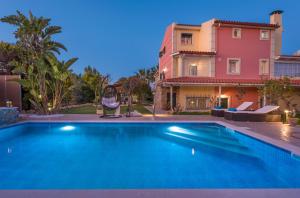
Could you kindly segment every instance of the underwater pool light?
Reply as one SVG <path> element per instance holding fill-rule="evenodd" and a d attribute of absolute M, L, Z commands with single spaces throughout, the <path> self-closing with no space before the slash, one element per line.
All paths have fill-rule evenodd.
<path fill-rule="evenodd" d="M 183 128 L 175 126 L 170 126 L 172 127 L 168 127 L 168 130 L 172 132 L 184 133 L 188 131 L 187 130 Z"/>
<path fill-rule="evenodd" d="M 62 131 L 71 131 L 75 129 L 75 127 L 70 125 L 67 125 L 60 128 Z"/>

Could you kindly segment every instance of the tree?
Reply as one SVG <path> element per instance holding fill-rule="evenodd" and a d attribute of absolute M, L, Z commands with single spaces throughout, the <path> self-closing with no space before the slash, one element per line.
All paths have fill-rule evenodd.
<path fill-rule="evenodd" d="M 286 104 L 287 108 L 291 109 L 294 104 L 292 104 L 293 97 L 294 93 L 294 89 L 291 85 L 290 79 L 287 77 L 283 77 L 285 78 L 266 80 L 263 87 L 259 88 L 259 92 L 261 96 L 261 97 L 265 97 L 266 101 L 266 104 L 271 105 L 278 105 L 280 100 L 281 100 Z"/>
<path fill-rule="evenodd" d="M 123 88 L 124 92 L 128 95 L 128 114 L 129 118 L 131 116 L 131 112 L 133 111 L 132 103 L 134 91 L 138 86 L 140 82 L 140 80 L 135 76 L 133 76 L 126 79 L 123 79 L 122 90 Z"/>
<path fill-rule="evenodd" d="M 0 67 L 2 67 L 2 69 L 6 70 L 7 73 L 9 73 L 14 69 L 12 65 L 10 65 L 10 61 L 11 62 L 19 57 L 17 55 L 18 51 L 16 46 L 15 45 L 3 42 L 0 42 Z"/>
<path fill-rule="evenodd" d="M 73 88 L 74 87 L 70 84 L 72 71 L 71 71 L 70 67 L 79 59 L 77 58 L 72 58 L 65 62 L 66 61 L 59 61 L 55 56 L 51 56 L 47 58 L 47 59 L 50 65 L 51 65 L 50 76 L 49 86 L 51 90 L 52 96 L 52 107 L 51 107 L 53 112 L 58 112 L 60 109 L 62 101 Z"/>
<path fill-rule="evenodd" d="M 16 73 L 23 74 L 24 78 L 19 81 L 24 88 L 30 93 L 30 101 L 38 113 L 47 114 L 51 113 L 51 109 L 49 105 L 51 94 L 49 91 L 49 77 L 52 73 L 51 67 L 46 57 L 55 56 L 55 54 L 60 54 L 60 49 L 66 50 L 65 46 L 58 42 L 52 40 L 52 36 L 61 32 L 61 27 L 57 26 L 50 26 L 50 18 L 36 17 L 30 11 L 28 17 L 18 11 L 16 15 L 12 15 L 1 18 L 1 22 L 7 23 L 17 27 L 17 28 L 14 34 L 17 41 L 16 44 L 18 59 L 10 62 L 14 67 L 14 72 Z"/>
<path fill-rule="evenodd" d="M 137 71 L 135 76 L 139 79 L 139 81 L 138 86 L 135 88 L 134 93 L 138 96 L 139 102 L 143 103 L 147 99 L 153 100 L 153 94 L 151 88 L 151 84 L 154 83 L 155 79 L 155 75 L 157 71 L 157 66 L 156 66 L 149 69 L 141 69 Z"/>
<path fill-rule="evenodd" d="M 88 85 L 89 89 L 93 91 L 94 95 L 94 102 L 95 104 L 99 104 L 100 100 L 102 99 L 104 87 L 108 85 L 109 81 L 109 75 L 101 75 L 99 71 L 97 71 L 97 69 L 90 66 L 88 66 L 84 69 L 84 73 L 82 77 L 83 81 Z"/>

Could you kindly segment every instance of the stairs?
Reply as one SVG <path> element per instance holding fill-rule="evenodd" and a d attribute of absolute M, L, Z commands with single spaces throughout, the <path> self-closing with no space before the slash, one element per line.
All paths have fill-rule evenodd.
<path fill-rule="evenodd" d="M 238 139 L 223 131 L 219 128 L 218 127 L 214 128 L 209 128 L 203 127 L 199 128 L 191 127 L 177 127 L 175 128 L 169 127 L 165 133 L 164 134 L 177 139 L 186 143 L 190 143 L 195 144 L 201 146 L 207 146 L 216 149 L 222 150 L 228 152 L 242 155 L 250 157 L 256 157 L 256 155 L 247 147 L 241 144 Z M 217 130 L 219 129 L 220 131 Z"/>

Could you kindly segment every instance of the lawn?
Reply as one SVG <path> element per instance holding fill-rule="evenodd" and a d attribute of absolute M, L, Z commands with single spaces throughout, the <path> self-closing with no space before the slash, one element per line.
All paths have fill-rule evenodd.
<path fill-rule="evenodd" d="M 74 107 L 62 110 L 61 113 L 66 114 L 95 114 L 96 112 L 96 107 L 92 105 L 85 105 L 87 106 Z M 140 104 L 137 104 L 133 106 L 135 110 L 142 114 L 151 114 L 151 112 L 144 107 L 144 106 Z M 121 114 L 123 114 L 127 112 L 127 106 L 121 106 Z"/>

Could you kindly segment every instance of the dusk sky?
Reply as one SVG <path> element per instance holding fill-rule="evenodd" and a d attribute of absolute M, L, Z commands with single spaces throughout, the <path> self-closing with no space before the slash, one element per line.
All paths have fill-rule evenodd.
<path fill-rule="evenodd" d="M 228 0 L 220 1 L 203 1 L 197 0 L 193 1 L 159 0 L 59 0 L 0 0 L 0 17 L 12 14 L 19 10 L 27 14 L 30 9 L 34 15 L 48 17 L 52 19 L 52 25 L 57 25 L 62 26 L 63 32 L 54 38 L 63 43 L 68 48 L 68 52 L 62 54 L 62 58 L 78 57 L 79 61 L 73 66 L 73 70 L 77 73 L 81 73 L 84 67 L 88 65 L 95 66 L 102 74 L 110 74 L 113 80 L 117 80 L 120 76 L 129 76 L 139 69 L 153 66 L 158 63 L 158 54 L 160 46 L 166 26 L 173 22 L 182 23 L 199 24 L 212 18 L 243 21 L 258 22 L 269 22 L 269 13 L 276 9 L 280 9 L 284 11 L 283 18 L 284 27 L 283 42 L 283 54 L 291 54 L 300 49 L 300 28 L 299 24 L 300 4 L 300 0 L 254 0 L 244 1 L 238 0 L 232 1 Z M 13 27 L 6 24 L 0 23 L 0 40 L 8 42 L 14 42 Z"/>

